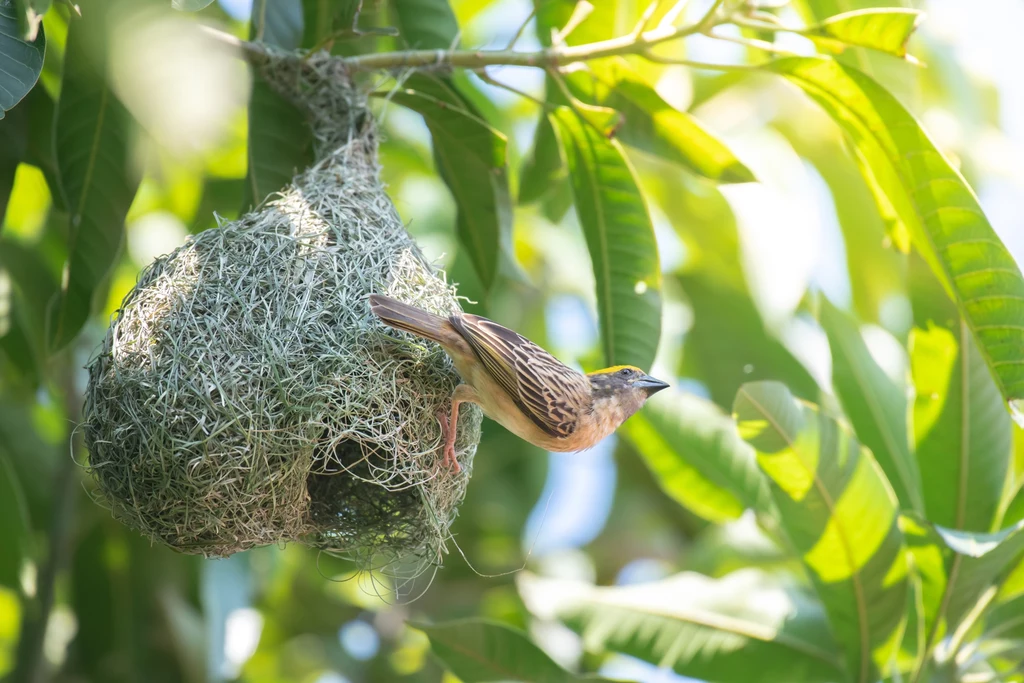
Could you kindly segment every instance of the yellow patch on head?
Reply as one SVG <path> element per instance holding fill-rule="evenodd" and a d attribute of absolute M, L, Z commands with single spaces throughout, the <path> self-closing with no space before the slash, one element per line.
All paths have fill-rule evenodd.
<path fill-rule="evenodd" d="M 619 371 L 623 369 L 629 369 L 640 373 L 644 372 L 637 367 L 629 365 L 617 365 L 587 373 L 590 376 L 607 374 L 611 374 Z"/>

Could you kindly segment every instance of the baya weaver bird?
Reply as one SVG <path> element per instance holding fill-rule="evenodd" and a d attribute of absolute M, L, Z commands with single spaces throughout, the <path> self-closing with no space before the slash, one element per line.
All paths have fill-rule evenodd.
<path fill-rule="evenodd" d="M 581 373 L 565 365 L 536 344 L 511 330 L 479 316 L 460 313 L 445 318 L 382 295 L 372 294 L 370 298 L 371 311 L 390 327 L 409 332 L 440 344 L 451 358 L 462 380 L 452 394 L 450 415 L 438 414 L 445 442 L 443 463 L 460 472 L 454 449 L 460 403 L 471 402 L 480 406 L 484 414 L 524 440 L 548 451 L 567 452 L 588 449 L 610 434 L 642 407 L 648 398 L 669 385 L 632 366 L 615 366 L 587 374 Z"/>

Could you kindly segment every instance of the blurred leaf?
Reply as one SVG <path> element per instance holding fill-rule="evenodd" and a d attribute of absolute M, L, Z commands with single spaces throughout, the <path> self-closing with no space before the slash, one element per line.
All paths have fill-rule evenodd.
<path fill-rule="evenodd" d="M 392 0 L 399 32 L 409 47 L 415 49 L 450 49 L 456 47 L 460 28 L 447 0 Z"/>
<path fill-rule="evenodd" d="M 0 238 L 0 264 L 10 275 L 16 293 L 28 308 L 26 321 L 30 328 L 32 343 L 41 347 L 45 346 L 46 308 L 59 289 L 59 285 L 53 278 L 38 249 L 30 247 L 13 240 Z"/>
<path fill-rule="evenodd" d="M 8 4 L 0 4 L 0 60 L 5 65 L 0 71 L 0 120 L 4 117 L 5 112 L 12 109 L 34 86 L 42 70 L 45 51 L 45 37 L 41 29 L 33 41 L 27 43 L 23 36 L 24 32 L 23 19 L 16 8 Z"/>
<path fill-rule="evenodd" d="M 172 0 L 172 8 L 181 11 L 192 12 L 199 11 L 203 9 L 214 2 L 214 0 Z"/>
<path fill-rule="evenodd" d="M 907 541 L 923 584 L 923 603 L 927 646 L 930 651 L 943 637 L 956 631 L 969 616 L 980 600 L 991 600 L 997 588 L 1024 554 L 1024 522 L 995 534 L 981 534 L 944 528 L 919 519 L 904 517 L 903 524 Z"/>
<path fill-rule="evenodd" d="M 874 183 L 883 190 L 905 225 L 914 244 L 956 302 L 978 340 L 981 354 L 994 374 L 1004 398 L 1012 403 L 1024 397 L 1024 277 L 983 213 L 971 188 L 935 147 L 916 121 L 891 94 L 862 72 L 832 60 L 813 58 L 786 58 L 771 62 L 767 68 L 796 84 L 829 113 L 850 137 Z"/>
<path fill-rule="evenodd" d="M 0 546 L 4 549 L 0 556 L 0 584 L 21 592 L 21 571 L 23 562 L 33 558 L 32 539 L 32 527 L 26 502 L 17 474 L 9 460 L 9 455 L 0 450 Z"/>
<path fill-rule="evenodd" d="M 132 122 L 131 116 L 110 89 L 105 79 L 105 60 L 88 50 L 89 32 L 102 30 L 96 25 L 104 20 L 101 15 L 73 22 L 69 30 L 64 74 L 55 125 L 55 151 L 60 183 L 70 211 L 68 251 L 62 290 L 49 329 L 50 346 L 54 350 L 62 348 L 75 337 L 91 313 L 94 293 L 101 285 L 120 252 L 124 229 L 124 221 L 138 186 L 138 179 L 133 177 L 128 156 Z"/>
<path fill-rule="evenodd" d="M 343 38 L 355 36 L 349 32 L 357 20 L 362 4 L 361 0 L 303 0 L 304 28 L 303 47 L 310 48 L 321 46 L 333 36 Z"/>
<path fill-rule="evenodd" d="M 712 403 L 695 396 L 676 392 L 665 392 L 624 424 L 625 433 L 654 475 L 660 487 L 674 500 L 709 521 L 720 522 L 738 518 L 747 507 L 763 512 L 771 507 L 770 495 L 764 477 L 757 468 L 753 451 L 737 434 L 734 422 Z"/>
<path fill-rule="evenodd" d="M 35 88 L 29 93 L 16 111 L 22 110 L 28 121 L 26 162 L 39 168 L 45 176 L 53 204 L 58 210 L 65 211 L 66 207 L 61 185 L 58 177 L 54 143 L 55 104 L 45 88 Z"/>
<path fill-rule="evenodd" d="M 893 324 L 893 320 L 885 316 L 886 308 L 904 291 L 906 275 L 905 256 L 888 243 L 886 225 L 879 213 L 873 195 L 842 137 L 822 134 L 818 126 L 809 126 L 803 115 L 779 119 L 778 125 L 799 155 L 811 162 L 828 186 L 845 242 L 846 262 L 856 314 L 864 322 L 876 322 L 884 325 L 904 342 L 907 328 Z"/>
<path fill-rule="evenodd" d="M 911 452 L 907 427 L 907 403 L 905 387 L 895 385 L 873 359 L 855 322 L 834 306 L 822 295 L 820 321 L 828 337 L 832 355 L 833 384 L 846 414 L 860 439 L 871 451 L 887 477 L 903 507 L 924 513 L 921 477 L 917 462 Z"/>
<path fill-rule="evenodd" d="M 648 369 L 656 353 L 661 327 L 661 278 L 657 247 L 652 224 L 634 172 L 617 141 L 604 139 L 568 108 L 561 107 L 551 115 L 552 124 L 556 127 L 567 161 L 577 214 L 589 248 L 596 281 L 598 314 L 605 359 L 611 365 L 628 364 Z"/>
<path fill-rule="evenodd" d="M 256 72 L 249 105 L 248 146 L 248 169 L 242 203 L 243 211 L 259 205 L 271 194 L 279 191 L 291 182 L 295 174 L 309 166 L 313 160 L 313 136 L 304 111 L 274 90 Z M 302 40 L 303 28 L 302 4 L 300 0 L 257 0 L 253 13 L 250 37 L 287 50 L 297 48 Z"/>
<path fill-rule="evenodd" d="M 435 158 L 439 172 L 455 199 L 458 209 L 457 230 L 460 241 L 469 254 L 477 273 L 486 290 L 493 284 L 499 265 L 499 255 L 511 235 L 512 209 L 507 177 L 506 138 L 465 107 L 468 103 L 452 88 L 439 80 L 422 77 L 411 81 L 413 87 L 392 93 L 391 100 L 422 114 L 433 138 Z"/>
<path fill-rule="evenodd" d="M 522 164 L 520 171 L 520 182 L 518 200 L 519 204 L 528 204 L 539 200 L 557 187 L 567 184 L 567 172 L 560 145 L 553 126 L 546 113 L 542 113 L 538 121 L 531 151 Z"/>
<path fill-rule="evenodd" d="M 17 108 L 0 121 L 0 231 L 2 231 L 8 203 L 12 191 L 17 170 L 27 151 L 27 138 L 29 127 L 29 121 L 22 108 Z"/>
<path fill-rule="evenodd" d="M 990 531 L 995 520 L 1010 464 L 1011 452 L 1011 424 L 996 386 L 965 324 L 961 323 L 956 333 L 934 325 L 927 330 L 914 329 L 911 335 L 910 350 L 911 370 L 916 391 L 912 414 L 913 434 L 922 480 L 927 517 L 931 521 L 945 527 L 981 532 Z"/>
<path fill-rule="evenodd" d="M 908 40 L 919 25 L 924 15 L 920 10 L 900 8 L 871 8 L 873 9 L 856 10 L 830 17 L 821 22 L 810 26 L 801 33 L 819 45 L 836 52 L 840 52 L 848 46 L 864 47 L 889 53 L 898 57 L 906 57 Z"/>
<path fill-rule="evenodd" d="M 300 47 L 303 36 L 304 27 L 303 6 L 302 0 L 254 0 L 252 12 L 252 37 L 262 42 L 287 50 L 293 50 Z"/>
<path fill-rule="evenodd" d="M 1002 526 L 1012 525 L 1024 519 L 1024 485 L 1017 489 L 1015 493 L 1011 498 L 1003 515 L 1002 522 Z"/>
<path fill-rule="evenodd" d="M 702 270 L 677 276 L 693 311 L 694 323 L 684 338 L 682 374 L 699 379 L 706 384 L 714 401 L 724 408 L 729 407 L 738 389 L 744 382 L 762 379 L 775 379 L 785 382 L 801 397 L 812 401 L 818 397 L 819 387 L 807 370 L 766 327 L 749 294 L 722 278 Z"/>
<path fill-rule="evenodd" d="M 13 0 L 13 6 L 17 14 L 20 32 L 20 36 L 27 42 L 33 42 L 42 31 L 42 24 L 44 16 L 52 5 L 52 0 Z"/>
<path fill-rule="evenodd" d="M 796 400 L 783 384 L 775 382 L 760 382 L 743 385 L 737 395 L 734 410 L 741 435 L 756 449 L 758 463 L 771 482 L 782 526 L 799 553 L 827 613 L 832 630 L 845 653 L 848 668 L 855 682 L 874 681 L 889 663 L 902 636 L 908 587 L 906 554 L 897 521 L 897 499 L 872 455 L 839 423 L 813 406 Z"/>
<path fill-rule="evenodd" d="M 259 205 L 271 194 L 279 191 L 291 182 L 295 174 L 309 166 L 313 160 L 313 137 L 304 112 L 272 89 L 265 81 L 258 77 L 254 81 L 249 107 L 248 150 L 248 172 L 245 182 L 242 206 L 244 210 Z"/>
<path fill-rule="evenodd" d="M 0 458 L 7 458 L 15 472 L 28 506 L 29 514 L 35 525 L 41 528 L 47 526 L 52 509 L 53 477 L 52 469 L 58 458 L 67 455 L 66 451 L 42 440 L 38 432 L 32 426 L 31 404 L 26 401 L 16 402 L 5 396 L 0 396 Z"/>
<path fill-rule="evenodd" d="M 465 683 L 485 683 L 495 681 L 522 681 L 532 683 L 565 683 L 583 680 L 600 680 L 592 678 L 582 679 L 564 670 L 545 653 L 528 639 L 526 634 L 503 624 L 476 619 L 469 619 L 432 625 L 413 624 L 414 627 L 427 633 L 434 653 L 452 673 Z"/>
<path fill-rule="evenodd" d="M 1024 641 L 1024 595 L 1019 595 L 1001 604 L 988 611 L 985 617 L 985 637 L 990 638 L 1013 639 Z"/>
<path fill-rule="evenodd" d="M 542 618 L 557 617 L 582 636 L 586 650 L 594 652 L 620 652 L 672 670 L 684 676 L 724 683 L 749 683 L 755 667 L 758 683 L 823 682 L 840 680 L 844 677 L 840 653 L 830 635 L 821 606 L 782 586 L 758 570 L 744 569 L 718 580 L 688 572 L 658 581 L 622 587 L 597 587 L 576 581 L 540 578 L 526 573 L 519 578 L 520 591 L 528 607 Z"/>
<path fill-rule="evenodd" d="M 673 108 L 623 60 L 607 60 L 599 66 L 592 66 L 589 72 L 580 71 L 567 75 L 566 81 L 576 96 L 584 100 L 622 113 L 624 122 L 618 127 L 617 136 L 625 144 L 681 165 L 704 177 L 724 183 L 754 182 L 754 176 L 723 143 L 706 130 L 700 122 L 690 115 Z"/>

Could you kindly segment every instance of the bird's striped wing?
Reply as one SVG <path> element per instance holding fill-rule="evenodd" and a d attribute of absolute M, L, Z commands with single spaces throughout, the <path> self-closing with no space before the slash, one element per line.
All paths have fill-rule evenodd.
<path fill-rule="evenodd" d="M 589 380 L 583 375 L 568 367 L 537 345 L 513 331 L 484 318 L 468 314 L 453 317 L 449 320 L 470 345 L 490 375 L 513 399 L 524 413 L 547 434 L 556 438 L 564 438 L 575 432 L 580 411 L 587 406 L 589 398 Z"/>

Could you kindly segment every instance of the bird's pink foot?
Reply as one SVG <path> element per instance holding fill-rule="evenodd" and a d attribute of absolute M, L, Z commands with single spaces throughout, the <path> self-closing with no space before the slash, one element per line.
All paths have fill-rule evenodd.
<path fill-rule="evenodd" d="M 447 467 L 451 467 L 457 473 L 461 472 L 461 467 L 457 460 L 454 447 L 456 435 L 455 431 L 451 428 L 448 417 L 444 410 L 439 410 L 436 416 L 441 426 L 444 443 L 444 457 L 442 461 L 442 466 Z"/>

